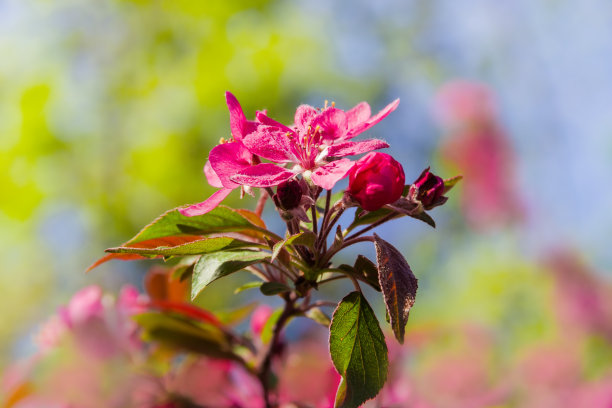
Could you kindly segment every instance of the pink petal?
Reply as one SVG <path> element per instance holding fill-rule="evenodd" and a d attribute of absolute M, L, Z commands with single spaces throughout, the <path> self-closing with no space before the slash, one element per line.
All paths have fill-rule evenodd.
<path fill-rule="evenodd" d="M 313 119 L 317 114 L 317 110 L 313 107 L 309 105 L 300 105 L 297 109 L 294 117 L 295 123 L 299 132 L 306 133 Z"/>
<path fill-rule="evenodd" d="M 240 104 L 234 95 L 228 91 L 225 93 L 226 98 L 226 102 L 229 110 L 230 116 L 230 126 L 232 135 L 235 140 L 241 140 L 243 135 L 243 128 L 246 118 L 244 114 Z"/>
<path fill-rule="evenodd" d="M 257 131 L 252 133 L 243 139 L 243 143 L 250 152 L 263 158 L 269 160 L 279 163 L 285 163 L 295 161 L 293 154 L 291 154 L 293 141 L 289 137 L 296 137 L 292 131 L 288 136 L 287 132 L 277 127 L 260 125 Z"/>
<path fill-rule="evenodd" d="M 179 212 L 183 215 L 189 217 L 201 215 L 205 214 L 218 206 L 229 194 L 233 189 L 227 188 L 222 188 L 216 192 L 205 201 L 185 208 L 179 209 Z"/>
<path fill-rule="evenodd" d="M 319 125 L 322 136 L 322 142 L 328 141 L 330 145 L 333 141 L 345 139 L 347 131 L 347 118 L 345 112 L 339 109 L 333 108 L 328 108 L 322 112 L 312 120 L 311 126 L 314 128 Z"/>
<path fill-rule="evenodd" d="M 257 112 L 256 117 L 257 121 L 264 125 L 270 126 L 277 127 L 281 129 L 286 132 L 293 132 L 293 130 L 292 129 L 277 121 L 268 117 L 264 112 Z"/>
<path fill-rule="evenodd" d="M 244 169 L 230 178 L 236 183 L 253 187 L 265 187 L 274 186 L 279 184 L 295 175 L 294 173 L 274 164 L 268 163 L 264 163 Z"/>
<path fill-rule="evenodd" d="M 313 183 L 327 190 L 331 190 L 338 181 L 347 176 L 348 173 L 353 166 L 354 162 L 348 159 L 341 159 L 327 164 L 319 168 L 313 172 L 311 178 Z"/>
<path fill-rule="evenodd" d="M 346 112 L 348 129 L 351 129 L 365 122 L 370 118 L 371 114 L 371 110 L 369 104 L 365 102 L 362 102 Z"/>
<path fill-rule="evenodd" d="M 390 147 L 387 143 L 381 140 L 375 139 L 366 140 L 355 142 L 348 141 L 336 144 L 329 147 L 328 152 L 328 157 L 342 157 L 352 155 L 356 155 L 364 153 L 383 148 Z"/>
<path fill-rule="evenodd" d="M 210 163 L 210 161 L 207 161 L 204 167 L 204 172 L 208 182 L 211 186 L 219 188 L 223 187 L 222 183 L 218 176 L 215 172 Z"/>
<path fill-rule="evenodd" d="M 236 174 L 240 171 L 252 165 L 252 155 L 241 142 L 232 142 L 219 145 L 212 149 L 209 155 L 209 160 L 212 168 L 217 175 L 223 187 L 228 188 L 235 188 L 236 184 L 230 180 L 230 177 Z"/>
<path fill-rule="evenodd" d="M 240 104 L 233 94 L 226 92 L 226 100 L 230 114 L 230 127 L 232 135 L 236 141 L 241 141 L 243 137 L 256 130 L 258 123 L 253 121 L 247 121 Z"/>
<path fill-rule="evenodd" d="M 366 121 L 349 130 L 345 139 L 351 138 L 365 131 L 373 126 L 379 122 L 387 116 L 397 108 L 399 104 L 399 98 L 389 104 L 384 108 L 377 114 Z"/>

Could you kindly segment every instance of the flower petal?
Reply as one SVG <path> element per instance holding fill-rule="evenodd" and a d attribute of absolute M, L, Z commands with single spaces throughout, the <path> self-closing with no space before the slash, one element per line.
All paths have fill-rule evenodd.
<path fill-rule="evenodd" d="M 375 150 L 390 147 L 387 143 L 381 140 L 375 139 L 371 139 L 367 140 L 355 142 L 348 141 L 336 144 L 329 147 L 328 152 L 328 157 L 342 157 L 352 155 L 356 155 L 369 152 Z"/>
<path fill-rule="evenodd" d="M 317 115 L 317 111 L 313 106 L 303 104 L 298 107 L 295 114 L 294 121 L 295 119 L 295 124 L 297 128 L 300 133 L 306 133 L 313 119 Z"/>
<path fill-rule="evenodd" d="M 315 170 L 311 176 L 313 183 L 327 190 L 331 190 L 337 182 L 346 176 L 353 166 L 354 162 L 348 159 L 341 159 L 329 163 Z"/>
<path fill-rule="evenodd" d="M 229 194 L 233 189 L 227 188 L 223 188 L 218 190 L 205 201 L 185 208 L 179 209 L 179 212 L 183 215 L 189 217 L 205 214 L 218 206 Z"/>
<path fill-rule="evenodd" d="M 366 121 L 354 127 L 349 129 L 345 138 L 348 139 L 353 137 L 365 131 L 373 126 L 379 122 L 387 116 L 397 108 L 399 104 L 399 98 L 389 104 L 378 113 L 374 116 L 370 118 Z"/>
<path fill-rule="evenodd" d="M 256 118 L 261 124 L 265 125 L 279 128 L 286 132 L 293 132 L 293 130 L 292 129 L 277 121 L 267 116 L 266 112 L 261 112 L 257 111 Z"/>
<path fill-rule="evenodd" d="M 269 163 L 264 163 L 246 168 L 231 177 L 231 180 L 236 183 L 253 187 L 268 187 L 277 185 L 294 176 L 295 174 L 282 167 Z"/>
<path fill-rule="evenodd" d="M 241 141 L 243 137 L 254 131 L 259 123 L 247 120 L 241 106 L 235 96 L 228 91 L 226 94 L 226 101 L 230 114 L 230 127 L 232 135 L 236 141 Z"/>
<path fill-rule="evenodd" d="M 203 170 L 207 179 L 208 182 L 211 186 L 219 188 L 223 187 L 223 185 L 219 177 L 214 170 L 211 165 L 209 160 L 207 160 Z"/>
<path fill-rule="evenodd" d="M 312 120 L 311 126 L 315 128 L 319 125 L 322 138 L 321 141 L 330 144 L 334 141 L 345 139 L 347 132 L 347 120 L 346 113 L 340 109 L 332 108 L 328 108 L 323 111 Z"/>
<path fill-rule="evenodd" d="M 289 136 L 287 132 L 280 128 L 271 126 L 260 125 L 257 130 L 246 137 L 242 141 L 245 146 L 250 152 L 263 158 L 269 160 L 279 163 L 287 163 L 295 160 L 293 154 L 291 154 L 293 141 L 289 138 L 295 136 L 291 130 Z"/>
<path fill-rule="evenodd" d="M 370 118 L 371 114 L 371 108 L 367 102 L 362 102 L 346 112 L 348 129 L 351 129 L 365 122 Z"/>
<path fill-rule="evenodd" d="M 224 188 L 235 188 L 237 184 L 230 180 L 231 176 L 252 165 L 252 154 L 239 142 L 233 142 L 229 143 L 221 144 L 212 149 L 209 155 L 209 160 L 212 168 L 217 175 Z"/>
<path fill-rule="evenodd" d="M 234 95 L 228 91 L 225 93 L 226 98 L 226 102 L 229 110 L 230 116 L 230 127 L 232 135 L 235 140 L 241 140 L 243 135 L 243 126 L 246 121 L 246 118 L 240 104 Z"/>

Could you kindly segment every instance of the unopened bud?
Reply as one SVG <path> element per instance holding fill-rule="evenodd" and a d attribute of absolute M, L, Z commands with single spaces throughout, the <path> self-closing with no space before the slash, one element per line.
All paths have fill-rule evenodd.
<path fill-rule="evenodd" d="M 298 207 L 301 201 L 303 193 L 302 188 L 298 180 L 292 179 L 283 182 L 277 186 L 277 192 L 275 196 L 275 201 L 280 208 L 284 210 L 291 210 Z"/>
<path fill-rule="evenodd" d="M 420 201 L 424 209 L 428 210 L 446 202 L 447 198 L 443 196 L 444 192 L 444 180 L 429 171 L 429 167 L 424 170 L 416 181 L 411 185 L 410 189 L 409 196 L 416 200 Z"/>

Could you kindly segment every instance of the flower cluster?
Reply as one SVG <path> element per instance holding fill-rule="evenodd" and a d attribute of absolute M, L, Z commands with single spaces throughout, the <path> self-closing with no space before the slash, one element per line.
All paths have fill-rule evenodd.
<path fill-rule="evenodd" d="M 387 344 L 375 314 L 361 290 L 362 283 L 382 293 L 392 331 L 398 342 L 403 343 L 409 313 L 416 300 L 417 279 L 400 251 L 377 235 L 367 233 L 387 221 L 407 216 L 435 225 L 428 211 L 446 201 L 445 194 L 459 178 L 445 180 L 426 170 L 411 185 L 406 185 L 403 167 L 391 155 L 375 151 L 390 146 L 381 139 L 354 140 L 399 107 L 396 99 L 373 116 L 368 103 L 362 102 L 346 112 L 328 104 L 319 109 L 306 105 L 297 107 L 293 124 L 288 126 L 273 119 L 264 112 L 257 112 L 254 120 L 248 120 L 236 98 L 228 91 L 226 99 L 230 114 L 231 139 L 223 139 L 210 152 L 204 171 L 208 182 L 219 189 L 204 202 L 167 211 L 121 246 L 107 250 L 108 254 L 91 267 L 112 259 L 181 258 L 171 274 L 151 275 L 146 282 L 153 310 L 135 317 L 147 338 L 176 349 L 232 362 L 260 386 L 261 406 L 277 407 L 287 400 L 282 387 L 284 379 L 273 381 L 274 375 L 284 372 L 278 363 L 287 347 L 282 329 L 296 316 L 306 317 L 329 328 L 329 351 L 334 368 L 341 378 L 334 404 L 339 407 L 356 408 L 379 393 L 386 381 L 389 364 Z M 240 333 L 225 324 L 213 314 L 177 297 L 190 284 L 192 302 L 215 281 L 242 270 L 250 272 L 257 280 L 236 291 L 257 287 L 264 296 L 279 296 L 285 305 L 280 309 L 255 313 L 252 333 Z M 314 294 L 321 286 L 339 279 L 348 279 L 355 289 L 339 301 L 315 300 Z M 335 263 L 337 253 L 361 242 L 372 242 L 376 251 L 376 262 L 362 255 L 358 256 L 353 265 Z M 255 187 L 262 189 L 255 211 L 231 208 L 220 204 L 233 190 L 240 189 L 242 194 L 254 194 Z M 271 202 L 286 226 L 285 234 L 280 235 L 268 229 L 261 216 L 267 202 Z M 334 203 L 332 191 L 339 181 L 348 177 L 348 187 Z M 349 208 L 355 208 L 353 219 L 342 216 Z M 331 318 L 322 308 L 336 306 Z M 324 392 L 318 399 L 328 405 L 329 396 Z M 294 397 L 290 402 L 301 405 L 305 397 Z M 361 350 L 362 342 L 367 342 L 369 350 Z"/>
<path fill-rule="evenodd" d="M 258 112 L 255 121 L 247 120 L 242 108 L 233 94 L 226 92 L 226 99 L 230 114 L 231 140 L 224 140 L 210 152 L 209 159 L 203 170 L 210 185 L 221 188 L 204 202 L 180 210 L 185 216 L 203 215 L 213 209 L 233 190 L 240 187 L 243 192 L 250 192 L 252 187 L 272 187 L 296 179 L 299 174 L 310 184 L 329 190 L 350 171 L 355 163 L 344 157 L 361 154 L 390 146 L 385 141 L 372 139 L 355 142 L 350 140 L 375 125 L 398 107 L 399 99 L 392 102 L 376 115 L 371 116 L 370 106 L 364 101 L 346 112 L 331 105 L 319 110 L 306 104 L 298 107 L 295 116 L 295 124 L 289 127 L 272 119 L 262 112 Z"/>

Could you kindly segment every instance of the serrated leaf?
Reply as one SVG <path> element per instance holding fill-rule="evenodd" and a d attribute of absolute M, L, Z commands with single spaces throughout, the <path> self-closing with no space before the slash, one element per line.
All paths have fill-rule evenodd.
<path fill-rule="evenodd" d="M 261 240 L 266 236 L 274 236 L 276 235 L 266 230 L 264 222 L 253 212 L 246 210 L 237 210 L 224 206 L 219 206 L 208 213 L 200 216 L 188 217 L 182 215 L 177 208 L 168 211 L 157 218 L 146 226 L 135 236 L 120 247 L 156 248 L 162 246 L 173 246 L 201 239 L 203 235 L 224 232 L 235 232 L 257 238 Z M 133 253 L 110 253 L 99 259 L 87 268 L 87 272 L 106 262 L 114 259 L 121 260 L 130 260 L 145 259 L 152 256 Z"/>
<path fill-rule="evenodd" d="M 352 292 L 341 301 L 333 315 L 330 331 L 330 352 L 333 363 L 343 380 L 338 390 L 336 400 L 336 408 L 356 408 L 366 401 L 376 396 L 383 387 L 387 377 L 388 363 L 387 348 L 384 337 L 374 313 L 364 297 L 360 292 Z"/>
<path fill-rule="evenodd" d="M 290 291 L 291 289 L 286 285 L 280 282 L 266 282 L 261 285 L 260 289 L 261 293 L 267 296 L 271 296 Z"/>
<path fill-rule="evenodd" d="M 320 308 L 316 307 L 309 309 L 304 315 L 317 323 L 329 328 L 330 324 L 331 324 L 331 320 Z"/>
<path fill-rule="evenodd" d="M 239 232 L 243 230 L 252 230 L 262 232 L 263 221 L 260 223 L 254 219 L 255 223 L 250 221 L 252 216 L 249 214 L 248 218 L 241 212 L 232 208 L 220 205 L 208 213 L 199 216 L 189 217 L 183 215 L 176 209 L 171 210 L 163 214 L 146 226 L 135 236 L 125 244 L 130 244 L 155 238 L 178 235 L 179 234 L 198 235 L 202 235 L 221 232 Z"/>
<path fill-rule="evenodd" d="M 405 331 L 405 327 L 407 323 L 410 309 L 414 305 L 418 284 L 417 278 L 415 277 L 403 255 L 392 245 L 374 234 L 374 239 L 377 256 L 377 262 L 379 281 L 383 294 L 384 300 L 394 334 L 398 341 L 403 344 Z"/>
<path fill-rule="evenodd" d="M 164 245 L 152 248 L 129 247 L 125 246 L 107 249 L 106 252 L 113 253 L 122 253 L 135 254 L 149 256 L 186 256 L 197 255 L 248 247 L 265 247 L 251 242 L 245 241 L 230 237 L 215 237 L 213 238 L 201 238 L 197 240 L 177 245 Z"/>
<path fill-rule="evenodd" d="M 230 251 L 218 252 L 202 255 L 194 267 L 192 282 L 191 299 L 195 299 L 202 290 L 212 282 L 220 278 L 241 270 L 249 266 L 269 258 L 269 253 L 256 251 L 243 250 L 241 251 Z"/>
<path fill-rule="evenodd" d="M 237 294 L 243 291 L 255 288 L 259 288 L 264 282 L 258 281 L 260 282 L 249 282 L 239 287 L 234 290 L 234 294 Z"/>
<path fill-rule="evenodd" d="M 203 324 L 196 324 L 187 319 L 178 316 L 162 313 L 154 313 L 145 313 L 134 316 L 135 321 L 144 329 L 145 335 L 149 338 L 170 347 L 180 349 L 186 351 L 205 355 L 210 357 L 228 359 L 240 359 L 232 351 L 232 345 L 229 338 L 219 329 L 215 326 Z"/>
<path fill-rule="evenodd" d="M 175 246 L 202 239 L 202 236 L 186 235 L 180 235 L 178 236 L 172 236 L 155 238 L 131 244 L 126 243 L 122 246 L 129 247 L 133 246 L 141 248 L 154 248 L 162 246 Z M 86 272 L 88 272 L 100 265 L 106 262 L 114 259 L 127 261 L 130 260 L 136 260 L 154 258 L 160 256 L 152 255 L 142 255 L 131 253 L 109 253 L 98 260 L 87 268 Z"/>

